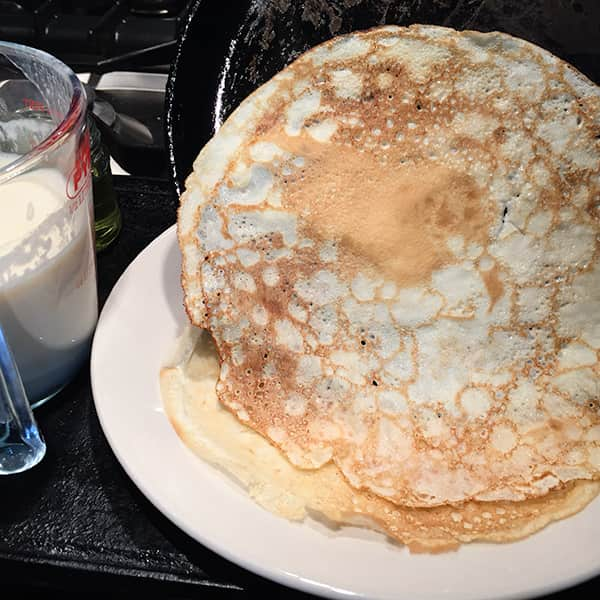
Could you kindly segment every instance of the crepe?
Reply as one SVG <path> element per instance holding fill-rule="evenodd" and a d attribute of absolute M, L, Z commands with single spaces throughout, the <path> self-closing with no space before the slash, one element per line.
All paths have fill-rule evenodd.
<path fill-rule="evenodd" d="M 218 468 L 241 484 L 255 501 L 268 510 L 284 518 L 301 521 L 309 514 L 330 526 L 359 525 L 381 531 L 393 540 L 407 545 L 412 552 L 439 552 L 456 549 L 460 543 L 475 541 L 509 542 L 530 535 L 552 521 L 566 517 L 583 508 L 600 490 L 600 482 L 578 482 L 547 494 L 544 498 L 517 502 L 467 502 L 460 505 L 429 508 L 413 508 L 399 507 L 370 493 L 357 491 L 348 484 L 336 466 L 331 463 L 315 470 L 302 470 L 291 465 L 282 453 L 258 434 L 241 423 L 218 403 L 215 387 L 219 371 L 218 357 L 213 342 L 205 332 L 189 328 L 180 340 L 180 349 L 170 365 L 161 371 L 161 390 L 166 413 L 181 439 L 197 456 Z"/>
<path fill-rule="evenodd" d="M 350 485 L 403 506 L 428 507 L 468 501 L 523 500 L 542 496 L 572 481 L 600 477 L 600 420 L 598 350 L 600 346 L 600 268 L 598 261 L 600 174 L 600 95 L 598 87 L 549 52 L 501 33 L 461 32 L 434 26 L 382 27 L 337 38 L 307 52 L 245 100 L 199 154 L 182 196 L 178 222 L 186 309 L 193 324 L 212 332 L 221 362 L 217 397 L 237 418 L 278 446 L 293 465 L 314 470 L 333 462 Z"/>

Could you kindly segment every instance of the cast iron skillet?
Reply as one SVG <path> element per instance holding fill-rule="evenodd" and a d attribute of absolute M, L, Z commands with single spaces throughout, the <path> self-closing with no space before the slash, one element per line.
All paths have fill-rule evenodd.
<path fill-rule="evenodd" d="M 308 48 L 337 34 L 385 23 L 394 24 L 428 23 L 450 26 L 457 29 L 500 30 L 534 42 L 573 64 L 594 81 L 600 84 L 600 2 L 596 0 L 274 0 L 197 0 L 190 10 L 168 81 L 166 99 L 166 129 L 171 179 L 176 193 L 180 193 L 197 154 L 219 125 L 246 96 Z"/>

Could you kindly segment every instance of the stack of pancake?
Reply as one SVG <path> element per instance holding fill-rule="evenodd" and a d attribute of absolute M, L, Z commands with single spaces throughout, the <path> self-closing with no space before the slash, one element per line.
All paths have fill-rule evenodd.
<path fill-rule="evenodd" d="M 177 359 L 160 373 L 167 414 L 184 442 L 202 457 L 236 477 L 262 506 L 290 519 L 302 519 L 309 512 L 335 523 L 361 524 L 382 531 L 415 551 L 442 551 L 473 540 L 511 541 L 582 509 L 600 491 L 600 90 L 573 68 L 536 46 L 500 33 L 459 32 L 435 26 L 385 27 L 339 37 L 307 52 L 245 100 L 199 154 L 181 199 L 178 223 L 186 311 L 193 326 Z"/>

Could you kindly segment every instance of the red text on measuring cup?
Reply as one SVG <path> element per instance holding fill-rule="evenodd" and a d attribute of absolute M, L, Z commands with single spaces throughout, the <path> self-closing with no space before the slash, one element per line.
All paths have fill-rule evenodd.
<path fill-rule="evenodd" d="M 91 161 L 89 147 L 89 135 L 86 131 L 85 137 L 79 145 L 74 166 L 67 180 L 67 185 L 66 194 L 72 201 L 70 206 L 72 213 L 79 205 L 78 198 L 81 194 L 90 184 Z"/>

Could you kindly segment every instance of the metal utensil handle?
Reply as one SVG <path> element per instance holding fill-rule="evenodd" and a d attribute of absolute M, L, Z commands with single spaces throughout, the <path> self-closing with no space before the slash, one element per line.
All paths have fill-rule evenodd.
<path fill-rule="evenodd" d="M 44 457 L 46 446 L 36 424 L 18 369 L 0 323 L 0 475 L 16 473 L 29 469 L 38 463 Z"/>

